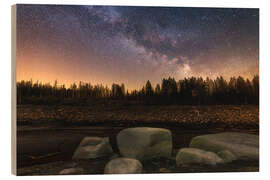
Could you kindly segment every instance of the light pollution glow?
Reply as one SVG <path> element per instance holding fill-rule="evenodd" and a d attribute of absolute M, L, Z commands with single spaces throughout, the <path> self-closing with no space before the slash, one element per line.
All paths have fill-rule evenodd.
<path fill-rule="evenodd" d="M 94 6 L 60 6 L 38 5 L 17 5 L 17 81 L 30 80 L 53 84 L 55 80 L 68 87 L 74 82 L 89 82 L 93 84 L 102 84 L 110 87 L 112 83 L 124 83 L 128 89 L 137 89 L 142 87 L 149 79 L 153 85 L 161 82 L 161 78 L 173 77 L 177 80 L 192 76 L 197 76 L 214 78 L 221 75 L 226 79 L 239 75 L 250 79 L 255 75 L 259 75 L 259 23 L 259 9 L 231 9 L 197 8 L 169 8 Z"/>

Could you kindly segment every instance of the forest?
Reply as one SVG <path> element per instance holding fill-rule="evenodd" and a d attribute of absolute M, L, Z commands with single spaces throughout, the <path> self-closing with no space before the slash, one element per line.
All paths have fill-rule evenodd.
<path fill-rule="evenodd" d="M 149 80 L 146 83 L 140 90 L 127 91 L 124 84 L 119 84 L 113 83 L 110 88 L 101 84 L 93 85 L 91 83 L 79 82 L 78 84 L 74 83 L 67 88 L 65 85 L 58 85 L 57 79 L 52 86 L 50 83 L 33 82 L 33 80 L 17 82 L 17 103 L 20 104 L 57 105 L 88 105 L 98 101 L 101 101 L 106 104 L 112 100 L 122 102 L 129 104 L 140 104 L 163 105 L 235 105 L 250 104 L 259 105 L 259 76 L 255 75 L 251 80 L 240 77 L 231 77 L 229 81 L 220 76 L 215 79 L 196 77 L 185 78 L 177 81 L 171 77 L 162 79 L 162 82 L 154 87 Z"/>

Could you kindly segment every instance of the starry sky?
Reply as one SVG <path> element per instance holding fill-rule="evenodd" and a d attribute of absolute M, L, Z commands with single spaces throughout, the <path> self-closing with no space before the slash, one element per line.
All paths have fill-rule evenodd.
<path fill-rule="evenodd" d="M 225 79 L 240 75 L 246 78 L 250 78 L 259 73 L 259 9 L 223 8 L 192 8 L 170 7 L 138 7 L 116 6 L 42 5 L 22 5 L 17 5 L 17 81 L 24 80 L 29 80 L 53 83 L 55 79 L 61 84 L 69 85 L 74 82 L 78 83 L 80 81 L 111 86 L 112 83 L 124 83 L 128 89 L 140 89 L 149 79 L 153 85 L 161 82 L 161 78 L 173 77 L 177 80 L 192 76 L 214 78 L 222 75 Z"/>

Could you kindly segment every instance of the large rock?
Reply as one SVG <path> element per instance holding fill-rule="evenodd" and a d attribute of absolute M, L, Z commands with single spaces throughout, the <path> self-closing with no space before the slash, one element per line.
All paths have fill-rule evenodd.
<path fill-rule="evenodd" d="M 218 153 L 222 151 L 227 150 L 231 152 L 231 153 L 237 157 L 234 158 L 245 160 L 258 160 L 259 158 L 259 137 L 258 135 L 254 135 L 242 133 L 226 132 L 227 133 L 223 133 L 204 135 L 195 137 L 191 140 L 190 147 L 197 148 Z"/>
<path fill-rule="evenodd" d="M 108 162 L 105 167 L 104 172 L 106 174 L 135 174 L 142 173 L 143 167 L 139 160 L 127 158 L 117 158 Z"/>
<path fill-rule="evenodd" d="M 221 163 L 223 163 L 223 160 L 216 154 L 212 152 L 208 151 L 206 151 L 194 148 L 183 148 L 181 149 L 180 149 L 176 156 L 176 162 L 177 166 L 187 165 L 194 164 L 198 164 L 215 165 Z"/>
<path fill-rule="evenodd" d="M 157 157 L 170 157 L 172 152 L 172 138 L 170 130 L 160 128 L 138 127 L 136 128 L 128 128 L 121 131 L 117 136 L 117 142 L 119 150 L 121 155 L 125 157 L 133 158 L 141 160 L 146 160 L 151 159 Z"/>
<path fill-rule="evenodd" d="M 74 153 L 72 159 L 91 159 L 108 156 L 112 155 L 113 152 L 111 147 L 109 143 L 109 139 L 108 138 L 92 137 L 85 137 L 81 142 L 80 144 Z"/>

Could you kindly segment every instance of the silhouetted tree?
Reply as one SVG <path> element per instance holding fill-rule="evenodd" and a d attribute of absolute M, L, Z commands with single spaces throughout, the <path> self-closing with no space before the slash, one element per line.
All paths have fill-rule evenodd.
<path fill-rule="evenodd" d="M 148 80 L 145 86 L 145 92 L 146 96 L 153 96 L 154 92 L 151 84 L 149 80 Z"/>
<path fill-rule="evenodd" d="M 155 93 L 156 95 L 160 95 L 161 93 L 161 88 L 159 84 L 157 84 L 155 88 Z"/>

